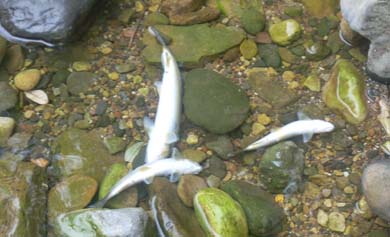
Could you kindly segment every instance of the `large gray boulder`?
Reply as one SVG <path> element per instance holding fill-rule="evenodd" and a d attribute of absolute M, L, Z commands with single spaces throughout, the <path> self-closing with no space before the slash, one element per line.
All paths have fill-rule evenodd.
<path fill-rule="evenodd" d="M 347 0 L 341 0 L 340 4 L 343 16 L 349 24 L 351 29 L 357 32 L 371 41 L 370 48 L 368 54 L 367 68 L 370 76 L 373 79 L 386 84 L 390 84 L 390 59 L 390 12 L 390 1 L 378 0 L 357 0 L 353 1 Z"/>
<path fill-rule="evenodd" d="M 21 43 L 36 43 L 51 46 L 56 43 L 67 41 L 84 22 L 88 14 L 96 3 L 104 1 L 88 0 L 2 0 L 0 3 L 0 34 L 5 38 L 10 41 Z"/>

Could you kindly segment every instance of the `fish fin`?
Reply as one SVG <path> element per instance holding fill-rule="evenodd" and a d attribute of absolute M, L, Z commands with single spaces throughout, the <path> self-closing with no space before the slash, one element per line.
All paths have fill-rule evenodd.
<path fill-rule="evenodd" d="M 300 112 L 297 112 L 298 119 L 301 120 L 310 120 L 312 119 L 303 112 L 299 111 Z"/>
<path fill-rule="evenodd" d="M 171 132 L 167 134 L 167 143 L 170 144 L 177 142 L 179 140 L 179 136 L 174 132 Z"/>
<path fill-rule="evenodd" d="M 176 148 L 174 147 L 172 150 L 172 158 L 180 159 L 184 157 L 183 156 L 180 151 Z"/>
<path fill-rule="evenodd" d="M 278 127 L 274 127 L 276 128 L 271 128 L 270 131 L 270 133 L 273 133 L 278 131 L 282 128 Z"/>
<path fill-rule="evenodd" d="M 155 177 L 149 177 L 151 178 L 146 178 L 145 177 L 144 182 L 149 185 L 150 184 L 153 182 L 154 178 Z"/>
<path fill-rule="evenodd" d="M 145 116 L 143 121 L 145 130 L 146 130 L 149 136 L 150 136 L 152 131 L 154 127 L 154 123 L 150 118 Z"/>
<path fill-rule="evenodd" d="M 303 142 L 306 143 L 311 140 L 311 139 L 313 135 L 313 133 L 306 133 L 302 135 L 303 137 Z"/>
<path fill-rule="evenodd" d="M 162 82 L 161 81 L 157 81 L 155 82 L 154 83 L 154 84 L 156 87 L 159 95 L 162 95 L 160 94 L 161 92 L 161 88 Z"/>
<path fill-rule="evenodd" d="M 169 181 L 173 183 L 178 182 L 180 178 L 180 174 L 176 173 L 173 173 L 169 175 Z"/>

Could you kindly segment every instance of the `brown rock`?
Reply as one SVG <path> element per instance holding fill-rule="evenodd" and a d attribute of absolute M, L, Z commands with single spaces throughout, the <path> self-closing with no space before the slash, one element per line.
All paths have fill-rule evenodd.
<path fill-rule="evenodd" d="M 195 11 L 201 8 L 205 1 L 203 0 L 166 0 L 162 2 L 161 11 L 163 13 L 169 16 L 186 13 Z"/>
<path fill-rule="evenodd" d="M 193 175 L 186 175 L 182 177 L 181 178 L 178 184 L 177 193 L 179 197 L 184 204 L 189 207 L 193 207 L 193 199 L 196 193 L 202 189 L 207 188 L 208 186 L 204 179 L 200 177 Z"/>
<path fill-rule="evenodd" d="M 22 48 L 20 45 L 12 45 L 14 46 L 9 47 L 6 53 L 4 60 L 5 66 L 8 72 L 10 73 L 14 73 L 22 68 L 24 64 L 24 56 Z"/>
<path fill-rule="evenodd" d="M 255 42 L 258 43 L 268 44 L 272 43 L 272 40 L 269 34 L 267 33 L 269 32 L 260 32 L 256 35 L 255 39 Z"/>
<path fill-rule="evenodd" d="M 233 48 L 232 48 L 227 51 L 226 52 L 223 57 L 223 60 L 227 62 L 232 62 L 240 57 L 240 51 L 239 47 L 235 47 Z"/>
<path fill-rule="evenodd" d="M 221 12 L 217 9 L 209 7 L 205 7 L 195 12 L 190 12 L 182 14 L 172 15 L 170 16 L 170 20 L 171 24 L 176 25 L 189 25 L 203 23 L 214 20 L 219 17 L 220 13 Z"/>

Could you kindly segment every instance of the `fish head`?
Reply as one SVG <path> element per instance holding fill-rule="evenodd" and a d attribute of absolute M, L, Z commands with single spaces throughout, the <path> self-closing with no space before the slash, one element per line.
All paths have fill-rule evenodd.
<path fill-rule="evenodd" d="M 335 128 L 335 127 L 332 123 L 325 121 L 319 120 L 318 124 L 319 125 L 314 128 L 314 133 L 319 133 L 330 132 L 334 130 Z"/>
<path fill-rule="evenodd" d="M 195 162 L 188 159 L 180 159 L 181 165 L 180 170 L 181 171 L 177 173 L 186 174 L 197 174 L 202 171 L 202 166 Z"/>

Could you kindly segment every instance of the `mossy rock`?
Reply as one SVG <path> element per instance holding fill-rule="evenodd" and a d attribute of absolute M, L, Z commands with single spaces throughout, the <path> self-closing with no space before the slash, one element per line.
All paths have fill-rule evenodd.
<path fill-rule="evenodd" d="M 285 46 L 290 44 L 296 40 L 300 38 L 301 32 L 301 28 L 300 24 L 296 21 L 292 19 L 290 19 L 271 25 L 269 29 L 269 33 L 271 37 L 272 41 L 282 46 Z"/>

